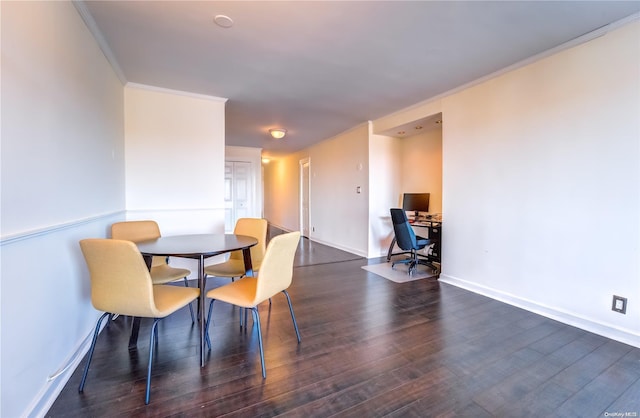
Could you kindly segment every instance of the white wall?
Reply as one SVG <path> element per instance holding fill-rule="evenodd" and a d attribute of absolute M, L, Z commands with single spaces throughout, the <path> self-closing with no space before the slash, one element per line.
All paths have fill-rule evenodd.
<path fill-rule="evenodd" d="M 299 160 L 306 158 L 310 158 L 310 239 L 365 257 L 368 253 L 369 205 L 369 159 L 368 155 L 369 129 L 368 122 L 354 128 L 293 155 L 273 159 L 265 168 L 265 217 L 273 224 L 287 230 L 299 230 Z M 361 192 L 356 193 L 359 185 Z"/>
<path fill-rule="evenodd" d="M 163 235 L 191 233 L 224 233 L 224 112 L 226 99 L 132 84 L 125 86 L 126 186 L 127 219 L 152 219 L 157 221 Z M 197 279 L 197 262 L 188 259 L 172 258 L 171 265 L 191 269 L 190 279 Z M 219 258 L 209 259 L 207 263 L 220 262 Z"/>
<path fill-rule="evenodd" d="M 368 249 L 369 201 L 369 162 L 368 158 L 369 126 L 365 123 L 335 137 L 315 145 L 309 148 L 310 169 L 310 239 L 362 256 L 366 256 Z M 361 193 L 356 193 L 359 186 Z"/>
<path fill-rule="evenodd" d="M 443 280 L 601 334 L 640 346 L 640 169 L 640 23 L 636 21 L 611 33 L 443 99 L 444 133 L 443 158 L 444 176 Z M 610 311 L 613 294 L 630 298 L 626 316 Z"/>
<path fill-rule="evenodd" d="M 429 213 L 442 213 L 442 128 L 435 128 L 420 134 L 405 138 L 400 141 L 401 147 L 401 155 L 402 193 L 419 193 L 426 192 L 430 193 Z M 399 194 L 397 199 L 401 199 L 401 195 Z M 401 200 L 397 202 L 401 204 Z"/>
<path fill-rule="evenodd" d="M 143 211 L 171 212 L 175 214 L 163 229 L 175 233 L 218 231 L 223 224 L 224 158 L 224 111 L 226 99 L 191 94 L 143 86 L 128 84 L 125 89 L 126 179 L 127 177 L 126 198 L 127 209 L 132 212 Z"/>
<path fill-rule="evenodd" d="M 376 186 L 369 196 L 369 209 L 368 252 L 367 257 L 377 257 L 385 255 L 394 235 L 391 222 L 389 209 L 398 206 L 398 200 L 402 190 L 403 167 L 402 158 L 402 140 L 398 138 L 372 134 L 369 140 L 369 183 Z"/>
<path fill-rule="evenodd" d="M 122 209 L 124 202 L 121 192 L 124 182 L 122 167 L 123 149 L 122 108 L 122 91 L 116 78 L 71 5 L 40 2 L 21 4 L 2 2 L 2 172 L 4 180 L 2 190 L 2 234 L 11 235 Z M 84 190 L 81 196 L 78 189 Z"/>
<path fill-rule="evenodd" d="M 123 87 L 71 3 L 67 2 L 1 2 L 2 45 L 1 136 L 1 266 L 0 367 L 1 373 L 0 416 L 9 417 L 43 414 L 62 388 L 81 356 L 98 315 L 90 304 L 88 275 L 78 244 L 79 239 L 90 237 L 105 237 L 109 223 L 124 218 L 124 154 Z M 61 375 L 48 381 L 60 371 Z"/>
<path fill-rule="evenodd" d="M 264 183 L 264 217 L 273 225 L 285 230 L 290 231 L 299 230 L 300 226 L 299 207 L 300 192 L 299 173 L 299 161 L 310 156 L 306 150 L 302 152 L 282 157 L 271 157 L 269 163 L 263 165 Z"/>

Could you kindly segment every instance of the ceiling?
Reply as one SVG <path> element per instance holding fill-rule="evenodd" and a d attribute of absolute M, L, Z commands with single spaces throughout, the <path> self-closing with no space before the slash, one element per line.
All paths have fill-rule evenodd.
<path fill-rule="evenodd" d="M 456 88 L 640 11 L 640 1 L 237 1 L 88 1 L 75 3 L 123 81 L 226 98 L 226 144 L 264 148 L 264 155 L 276 156 L 299 150 L 345 131 L 368 120 L 376 119 Z M 267 129 L 281 126 L 289 131 L 282 140 L 270 139 Z M 226 29 L 213 23 L 215 15 L 225 15 L 233 19 L 233 26 Z"/>

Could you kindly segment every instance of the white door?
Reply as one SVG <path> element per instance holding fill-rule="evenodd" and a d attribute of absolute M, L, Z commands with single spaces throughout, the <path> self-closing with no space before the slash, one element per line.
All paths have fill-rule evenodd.
<path fill-rule="evenodd" d="M 225 164 L 225 232 L 232 232 L 238 218 L 249 217 L 251 205 L 251 183 L 252 163 L 248 162 L 235 162 L 227 161 Z"/>
<path fill-rule="evenodd" d="M 310 161 L 307 157 L 307 159 L 300 160 L 300 228 L 302 236 L 309 238 L 310 200 Z"/>

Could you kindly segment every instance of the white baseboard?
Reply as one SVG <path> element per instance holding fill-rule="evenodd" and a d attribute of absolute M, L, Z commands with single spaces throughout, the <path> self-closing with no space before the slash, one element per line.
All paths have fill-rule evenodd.
<path fill-rule="evenodd" d="M 269 221 L 269 225 L 274 228 L 279 229 L 287 233 L 290 232 L 294 231 L 290 229 L 273 223 Z"/>
<path fill-rule="evenodd" d="M 333 243 L 325 242 L 321 240 L 319 240 L 315 238 L 308 238 L 312 241 L 334 248 L 356 255 L 360 257 L 366 258 L 367 256 L 366 252 L 361 251 L 356 249 L 343 246 Z"/>
<path fill-rule="evenodd" d="M 326 242 L 318 239 L 317 238 L 307 237 L 311 241 L 334 248 L 362 257 L 366 258 L 368 255 L 363 252 L 352 248 L 346 247 L 333 243 Z M 289 229 L 272 223 L 270 225 L 278 229 L 280 229 L 286 232 L 293 232 Z"/>
<path fill-rule="evenodd" d="M 618 328 L 586 318 L 576 314 L 548 306 L 491 288 L 483 286 L 458 278 L 441 273 L 439 281 L 445 283 L 479 294 L 540 315 L 560 322 L 575 327 L 636 347 L 640 348 L 640 335 L 625 329 Z"/>
<path fill-rule="evenodd" d="M 65 363 L 66 364 L 60 371 L 49 378 L 38 394 L 34 399 L 33 403 L 28 407 L 26 416 L 31 417 L 45 417 L 47 413 L 76 370 L 78 366 L 90 348 L 93 335 L 93 329 L 90 334 L 81 342 L 75 351 Z M 100 332 L 103 330 L 107 323 L 106 321 L 102 324 Z"/>

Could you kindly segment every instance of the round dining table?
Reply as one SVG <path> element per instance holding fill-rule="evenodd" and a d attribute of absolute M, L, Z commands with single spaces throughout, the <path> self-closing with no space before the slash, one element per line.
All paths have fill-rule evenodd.
<path fill-rule="evenodd" d="M 148 267 L 151 267 L 151 260 L 153 256 L 167 256 L 194 259 L 198 260 L 198 286 L 200 290 L 200 295 L 198 301 L 197 315 L 200 329 L 200 359 L 201 367 L 205 366 L 205 326 L 204 311 L 206 282 L 204 272 L 204 259 L 234 251 L 242 250 L 245 268 L 245 275 L 253 276 L 250 248 L 258 243 L 256 238 L 248 236 L 232 234 L 189 234 L 184 235 L 163 236 L 156 239 L 138 242 L 136 245 L 144 257 Z M 132 330 L 129 346 L 135 345 L 137 338 L 137 329 L 135 337 Z"/>

